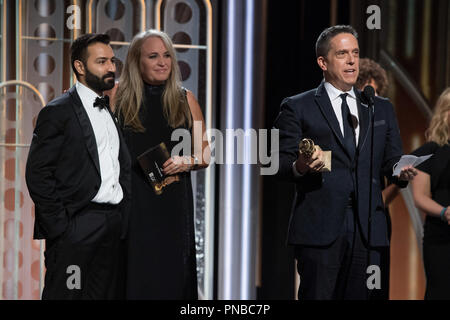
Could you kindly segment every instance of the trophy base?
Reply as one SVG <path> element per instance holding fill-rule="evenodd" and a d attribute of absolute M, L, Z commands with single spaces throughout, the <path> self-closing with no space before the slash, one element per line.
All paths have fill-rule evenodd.
<path fill-rule="evenodd" d="M 332 151 L 323 151 L 324 161 L 324 167 L 319 171 L 322 172 L 331 172 L 331 161 Z"/>

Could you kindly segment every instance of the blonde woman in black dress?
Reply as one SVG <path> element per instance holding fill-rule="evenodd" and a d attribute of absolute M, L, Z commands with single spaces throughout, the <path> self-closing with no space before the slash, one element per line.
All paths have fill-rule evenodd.
<path fill-rule="evenodd" d="M 173 155 L 163 166 L 167 184 L 162 193 L 157 195 L 138 164 L 137 157 L 150 148 L 164 141 L 170 155 L 174 146 L 181 141 L 171 141 L 172 132 L 177 129 L 184 129 L 189 131 L 192 137 L 205 135 L 205 124 L 201 109 L 192 92 L 181 87 L 180 74 L 173 44 L 166 33 L 154 30 L 148 30 L 135 36 L 131 43 L 115 97 L 115 108 L 123 128 L 125 137 L 132 159 L 132 199 L 127 246 L 127 262 L 126 295 L 128 299 L 197 299 L 196 254 L 195 247 L 193 197 L 190 175 L 191 171 L 207 167 L 209 162 L 209 146 L 207 140 L 195 144 L 192 138 L 192 149 L 186 154 Z"/>
<path fill-rule="evenodd" d="M 447 88 L 438 99 L 430 125 L 426 133 L 427 143 L 414 152 L 415 155 L 421 155 L 434 154 L 431 158 L 418 166 L 418 174 L 412 182 L 414 200 L 417 207 L 427 215 L 424 226 L 423 253 L 426 281 L 426 288 L 425 299 L 432 300 L 450 299 L 450 278 L 449 274 L 450 266 L 450 146 L 449 142 L 450 128 L 450 88 Z"/>

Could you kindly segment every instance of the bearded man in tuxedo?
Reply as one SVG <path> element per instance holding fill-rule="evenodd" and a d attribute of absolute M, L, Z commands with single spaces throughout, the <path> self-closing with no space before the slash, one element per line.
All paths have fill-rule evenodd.
<path fill-rule="evenodd" d="M 74 41 L 71 47 L 71 65 L 78 82 L 61 96 L 50 102 L 39 112 L 27 161 L 26 180 L 30 195 L 35 204 L 35 220 L 34 239 L 45 239 L 46 244 L 45 255 L 46 276 L 42 299 L 120 299 L 121 281 L 120 277 L 121 241 L 126 235 L 130 184 L 130 160 L 127 148 L 116 120 L 110 110 L 108 97 L 102 93 L 115 85 L 115 57 L 107 34 L 85 34 Z"/>

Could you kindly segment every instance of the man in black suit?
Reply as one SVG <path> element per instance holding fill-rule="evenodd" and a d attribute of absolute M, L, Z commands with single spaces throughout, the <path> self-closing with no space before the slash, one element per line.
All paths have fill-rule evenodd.
<path fill-rule="evenodd" d="M 399 177 L 392 177 L 392 168 L 402 154 L 402 146 L 393 106 L 387 99 L 375 97 L 374 118 L 373 172 L 370 243 L 368 242 L 369 210 L 371 130 L 369 108 L 361 99 L 361 94 L 354 86 L 358 77 L 359 49 L 356 30 L 349 26 L 334 26 L 323 31 L 317 40 L 316 47 L 317 62 L 325 78 L 318 88 L 286 99 L 282 103 L 280 113 L 275 122 L 275 128 L 280 129 L 280 165 L 279 176 L 296 184 L 296 194 L 289 224 L 288 243 L 294 245 L 300 279 L 299 299 L 364 299 L 376 297 L 386 298 L 387 293 L 368 289 L 366 283 L 369 276 L 367 272 L 368 253 L 370 252 L 369 265 L 383 266 L 382 255 L 388 245 L 387 220 L 383 207 L 379 180 L 382 173 L 402 187 L 417 173 L 412 167 L 403 168 Z M 305 138 L 311 139 L 320 147 L 310 156 L 299 152 L 299 142 Z M 331 171 L 324 173 L 324 154 L 322 150 L 332 152 Z M 387 276 L 388 270 L 381 270 L 381 277 Z"/>
<path fill-rule="evenodd" d="M 34 239 L 46 239 L 45 263 L 47 271 L 42 299 L 119 299 L 121 237 L 125 237 L 127 222 L 127 210 L 130 188 L 130 158 L 120 130 L 109 108 L 108 98 L 102 96 L 104 91 L 113 88 L 115 80 L 115 57 L 106 34 L 86 34 L 75 40 L 71 48 L 71 63 L 78 80 L 76 84 L 60 97 L 52 101 L 40 111 L 35 128 L 26 166 L 26 180 L 30 195 L 35 204 L 35 220 Z"/>

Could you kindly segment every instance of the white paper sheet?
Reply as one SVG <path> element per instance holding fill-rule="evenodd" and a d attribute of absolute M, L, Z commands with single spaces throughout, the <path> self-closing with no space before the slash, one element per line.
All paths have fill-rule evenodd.
<path fill-rule="evenodd" d="M 400 175 L 402 167 L 403 168 L 411 165 L 414 167 L 416 167 L 423 162 L 427 160 L 434 155 L 430 154 L 428 155 L 418 157 L 413 155 L 403 155 L 399 161 L 394 165 L 393 169 L 393 176 L 397 176 Z"/>

